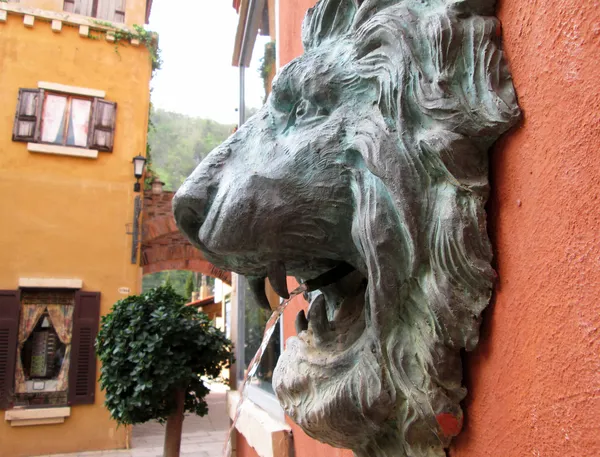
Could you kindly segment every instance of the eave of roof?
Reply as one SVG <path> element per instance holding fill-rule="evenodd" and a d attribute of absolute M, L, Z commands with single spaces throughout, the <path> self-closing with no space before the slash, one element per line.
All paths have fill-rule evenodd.
<path fill-rule="evenodd" d="M 248 67 L 250 64 L 252 53 L 262 18 L 262 14 L 265 4 L 265 0 L 241 0 L 241 4 L 239 10 L 239 20 L 237 28 L 232 61 L 232 65 L 238 67 Z"/>
<path fill-rule="evenodd" d="M 147 25 L 149 22 L 151 12 L 152 4 L 153 0 L 147 0 L 146 7 L 146 14 L 145 21 Z"/>
<path fill-rule="evenodd" d="M 210 305 L 215 303 L 214 298 L 214 296 L 210 296 L 203 299 L 190 302 L 186 304 L 186 306 L 199 307 Z"/>

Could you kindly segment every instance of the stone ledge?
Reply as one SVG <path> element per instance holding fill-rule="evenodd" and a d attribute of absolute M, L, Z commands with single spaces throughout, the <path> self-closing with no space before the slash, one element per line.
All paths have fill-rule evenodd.
<path fill-rule="evenodd" d="M 5 413 L 5 420 L 10 422 L 10 425 L 14 427 L 22 426 L 43 425 L 63 423 L 66 417 L 70 417 L 71 407 L 61 407 L 59 408 L 46 408 L 24 409 L 17 409 L 7 410 Z"/>
<path fill-rule="evenodd" d="M 275 419 L 247 398 L 242 405 L 239 419 L 236 425 L 237 431 L 242 434 L 248 443 L 257 453 L 261 457 L 288 457 L 292 456 L 291 436 L 291 428 L 286 422 Z M 230 390 L 227 394 L 227 409 L 229 417 L 233 420 L 240 400 L 239 392 Z"/>
<path fill-rule="evenodd" d="M 91 97 L 105 98 L 106 92 L 102 90 L 88 88 L 61 84 L 44 81 L 38 81 L 38 88 L 52 91 L 56 92 L 60 92 L 79 95 Z"/>
<path fill-rule="evenodd" d="M 76 289 L 81 289 L 83 286 L 83 282 L 81 279 L 71 278 L 19 278 L 18 286 L 22 288 L 53 288 Z"/>
<path fill-rule="evenodd" d="M 11 3 L 7 3 L 0 1 L 0 23 L 7 21 L 7 13 L 17 15 L 23 16 L 23 22 L 25 26 L 30 28 L 34 26 L 36 19 L 45 22 L 51 23 L 51 28 L 56 34 L 61 32 L 63 23 L 70 26 L 79 27 L 80 35 L 88 38 L 90 30 L 106 32 L 117 31 L 127 32 L 135 34 L 135 30 L 121 23 L 117 23 L 66 12 L 60 12 L 22 6 L 18 4 Z M 135 46 L 139 46 L 139 40 L 133 38 L 130 43 Z"/>
<path fill-rule="evenodd" d="M 57 20 L 70 25 L 82 26 L 89 26 L 90 29 L 103 31 L 120 30 L 134 33 L 136 32 L 123 24 L 106 21 L 66 12 L 59 12 L 21 6 L 18 4 L 12 4 L 0 2 L 0 11 L 5 11 L 12 14 L 27 16 L 31 16 L 49 22 Z"/>
<path fill-rule="evenodd" d="M 54 145 L 39 143 L 27 143 L 27 148 L 29 152 L 43 153 L 76 157 L 95 159 L 98 157 L 98 151 L 94 150 L 67 146 Z"/>

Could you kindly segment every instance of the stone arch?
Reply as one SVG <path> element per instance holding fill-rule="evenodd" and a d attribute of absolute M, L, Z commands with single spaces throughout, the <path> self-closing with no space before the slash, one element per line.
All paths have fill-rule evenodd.
<path fill-rule="evenodd" d="M 166 270 L 186 270 L 200 273 L 217 278 L 228 284 L 231 284 L 231 273 L 217 268 L 205 259 L 200 251 L 193 246 L 178 230 L 173 217 L 171 203 L 174 192 L 163 192 L 156 194 L 146 192 L 144 196 L 142 227 L 141 260 L 141 265 L 143 269 L 143 274 L 148 274 Z"/>

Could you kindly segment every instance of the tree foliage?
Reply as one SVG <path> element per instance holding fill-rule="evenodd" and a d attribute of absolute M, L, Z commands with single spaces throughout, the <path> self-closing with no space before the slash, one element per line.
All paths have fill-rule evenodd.
<path fill-rule="evenodd" d="M 163 271 L 144 275 L 142 279 L 142 291 L 146 292 L 151 289 L 165 285 L 167 278 L 168 278 L 170 284 L 177 293 L 185 297 L 187 296 L 186 287 L 186 283 L 189 272 L 185 270 L 167 270 Z M 209 295 L 214 293 L 214 288 L 215 278 L 208 276 L 206 279 L 209 290 Z"/>
<path fill-rule="evenodd" d="M 231 343 L 222 332 L 211 325 L 208 316 L 194 308 L 184 306 L 186 300 L 169 286 L 163 286 L 138 296 L 131 296 L 117 302 L 110 313 L 102 318 L 101 328 L 96 341 L 96 350 L 102 363 L 100 381 L 101 388 L 107 391 L 105 404 L 113 418 L 121 424 L 138 424 L 154 419 L 163 422 L 175 409 L 174 391 L 186 388 L 185 410 L 203 416 L 208 410 L 204 398 L 208 392 L 200 377 L 217 378 L 223 368 L 228 366 L 232 360 Z"/>
<path fill-rule="evenodd" d="M 185 297 L 189 300 L 191 300 L 192 295 L 195 289 L 194 280 L 194 276 L 193 272 L 189 271 L 188 274 L 185 284 Z"/>
<path fill-rule="evenodd" d="M 159 110 L 151 112 L 151 122 L 153 127 L 149 131 L 148 141 L 152 152 L 152 164 L 154 172 L 165 182 L 165 189 L 176 190 L 187 177 L 207 154 L 226 139 L 233 132 L 234 126 L 221 124 L 211 120 L 190 117 L 180 114 Z"/>

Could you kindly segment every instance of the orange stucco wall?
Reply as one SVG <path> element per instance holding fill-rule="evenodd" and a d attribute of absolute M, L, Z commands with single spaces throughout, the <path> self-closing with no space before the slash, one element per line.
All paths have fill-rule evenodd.
<path fill-rule="evenodd" d="M 236 432 L 236 457 L 260 457 L 256 451 L 250 446 L 242 434 Z"/>
<path fill-rule="evenodd" d="M 123 297 L 117 289 L 124 287 L 136 294 L 140 285 L 140 266 L 130 264 L 132 236 L 126 233 L 126 224 L 132 223 L 134 203 L 132 157 L 145 152 L 151 70 L 148 52 L 145 47 L 119 46 L 117 55 L 114 43 L 80 37 L 78 29 L 64 25 L 60 33 L 52 32 L 49 23 L 36 20 L 33 28 L 24 28 L 22 16 L 9 13 L 7 21 L 0 24 L 0 210 L 2 223 L 0 227 L 0 289 L 16 289 L 19 277 L 82 278 L 84 290 L 101 292 L 101 313 L 106 314 L 114 302 Z M 36 88 L 39 80 L 106 91 L 106 99 L 118 102 L 113 153 L 100 152 L 97 160 L 27 152 L 27 144 L 10 140 L 19 88 Z M 4 412 L 0 412 L 0 457 L 16 457 L 125 447 L 127 430 L 110 420 L 108 411 L 103 406 L 104 396 L 97 385 L 95 405 L 72 406 L 71 416 L 59 425 L 12 427 L 4 419 Z"/>
<path fill-rule="evenodd" d="M 283 66 L 295 58 L 303 53 L 300 31 L 305 14 L 308 9 L 316 4 L 317 0 L 307 0 L 287 1 L 279 0 L 279 31 L 277 39 L 278 52 L 279 52 L 280 65 Z"/>
<path fill-rule="evenodd" d="M 489 209 L 490 227 L 496 254 L 499 281 L 493 307 L 486 312 L 479 349 L 467 358 L 467 383 L 470 392 L 466 406 L 465 428 L 451 451 L 451 457 L 500 456 L 590 457 L 600 455 L 600 165 L 598 150 L 600 143 L 600 10 L 594 1 L 560 0 L 545 3 L 505 0 L 500 3 L 499 16 L 503 24 L 504 44 L 524 116 L 522 125 L 507 135 L 491 154 L 493 194 Z"/>

